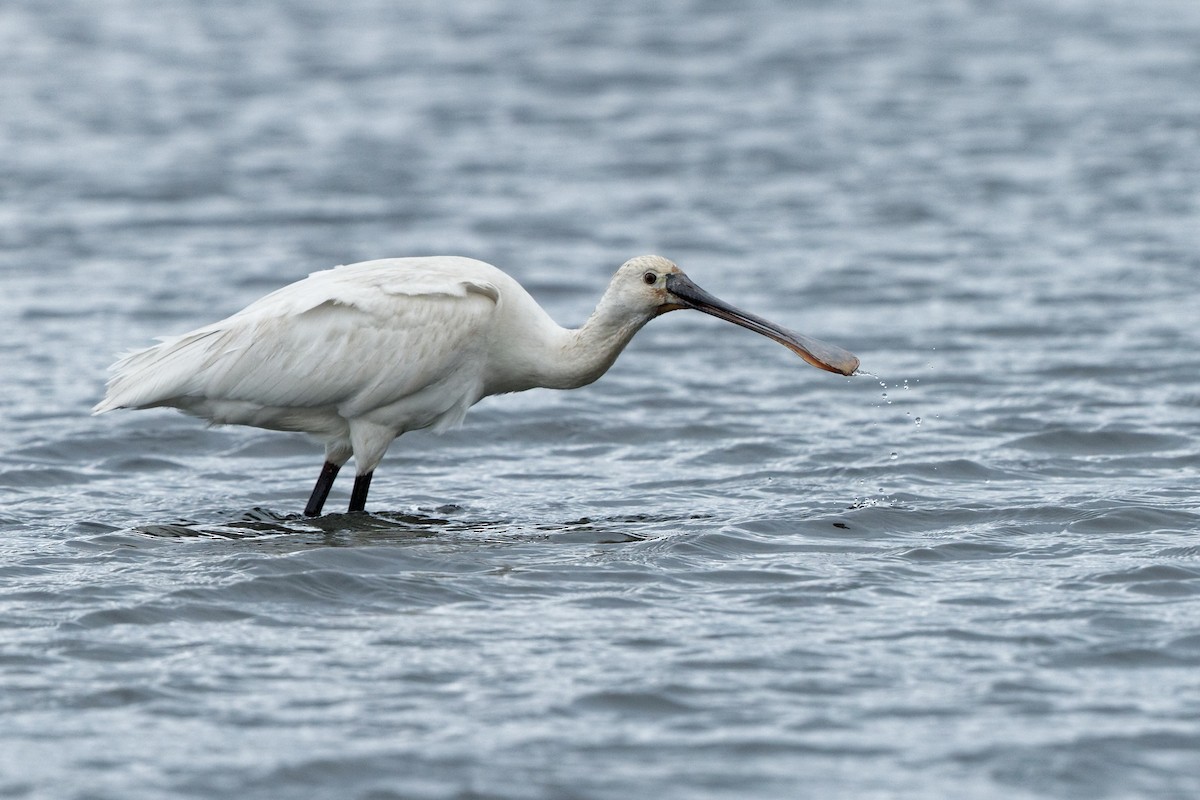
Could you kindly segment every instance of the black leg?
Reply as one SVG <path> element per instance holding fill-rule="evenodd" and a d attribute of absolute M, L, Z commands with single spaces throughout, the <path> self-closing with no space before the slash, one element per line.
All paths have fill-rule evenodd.
<path fill-rule="evenodd" d="M 304 512 L 305 516 L 312 517 L 320 515 L 335 479 L 340 469 L 339 465 L 326 461 L 318 478 Z"/>
<path fill-rule="evenodd" d="M 365 509 L 365 504 L 369 489 L 373 473 L 365 473 L 356 475 L 348 510 L 349 512 L 362 511 Z"/>

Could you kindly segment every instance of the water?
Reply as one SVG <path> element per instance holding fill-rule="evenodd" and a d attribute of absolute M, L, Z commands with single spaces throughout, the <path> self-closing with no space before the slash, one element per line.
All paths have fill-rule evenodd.
<path fill-rule="evenodd" d="M 4 390 L 0 395 L 0 796 L 42 798 L 1196 797 L 1200 792 L 1200 333 L 1200 6 L 1191 1 L 981 3 L 491 3 L 54 2 L 8 3 L 0 13 L 0 267 Z M 591 388 L 485 400 L 453 434 L 404 436 L 376 475 L 368 516 L 297 518 L 320 465 L 320 448 L 302 437 L 203 425 L 165 410 L 89 417 L 113 354 L 215 319 L 314 269 L 380 256 L 456 252 L 506 267 L 563 323 L 580 323 L 621 260 L 644 251 L 670 255 L 709 291 L 781 323 L 856 351 L 873 377 L 842 378 L 813 370 L 773 343 L 698 314 L 676 313 L 645 328 L 611 372 Z M 348 477 L 329 505 L 345 507 Z"/>

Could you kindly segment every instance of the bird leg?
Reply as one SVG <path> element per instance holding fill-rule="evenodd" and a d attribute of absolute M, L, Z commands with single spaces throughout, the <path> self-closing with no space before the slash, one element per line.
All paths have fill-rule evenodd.
<path fill-rule="evenodd" d="M 340 465 L 326 460 L 317 480 L 312 493 L 304 511 L 304 516 L 313 517 L 320 515 L 335 479 L 340 469 Z"/>
<path fill-rule="evenodd" d="M 365 504 L 371 481 L 373 472 L 356 475 L 354 484 L 348 509 L 349 512 L 362 511 L 365 509 Z"/>

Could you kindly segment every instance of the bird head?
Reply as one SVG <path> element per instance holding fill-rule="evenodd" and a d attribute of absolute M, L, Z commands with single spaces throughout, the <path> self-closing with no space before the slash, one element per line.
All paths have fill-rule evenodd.
<path fill-rule="evenodd" d="M 629 259 L 618 271 L 612 286 L 617 289 L 625 306 L 647 311 L 650 317 L 676 310 L 692 309 L 714 316 L 771 338 L 793 351 L 810 364 L 821 369 L 845 375 L 852 375 L 859 367 L 859 359 L 846 350 L 791 331 L 755 315 L 742 311 L 701 289 L 674 262 L 660 256 L 648 255 Z"/>

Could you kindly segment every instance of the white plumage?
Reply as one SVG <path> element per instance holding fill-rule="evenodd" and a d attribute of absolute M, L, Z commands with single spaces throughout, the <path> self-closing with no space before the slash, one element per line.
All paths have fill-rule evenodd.
<path fill-rule="evenodd" d="M 120 408 L 173 407 L 216 424 L 237 424 L 314 434 L 326 443 L 326 462 L 305 513 L 319 514 L 339 468 L 353 455 L 357 474 L 349 510 L 363 509 L 372 473 L 395 438 L 407 431 L 425 428 L 443 429 L 459 424 L 472 404 L 489 395 L 539 387 L 572 389 L 592 382 L 605 372 L 638 329 L 655 316 L 679 308 L 695 308 L 775 338 L 819 368 L 851 375 L 859 363 L 850 353 L 790 332 L 734 308 L 699 290 L 670 260 L 646 255 L 624 263 L 586 324 L 575 331 L 558 326 L 516 281 L 492 265 L 459 256 L 375 260 L 322 271 L 271 293 L 226 319 L 127 355 L 112 366 L 106 396 L 93 410 L 94 414 Z"/>

